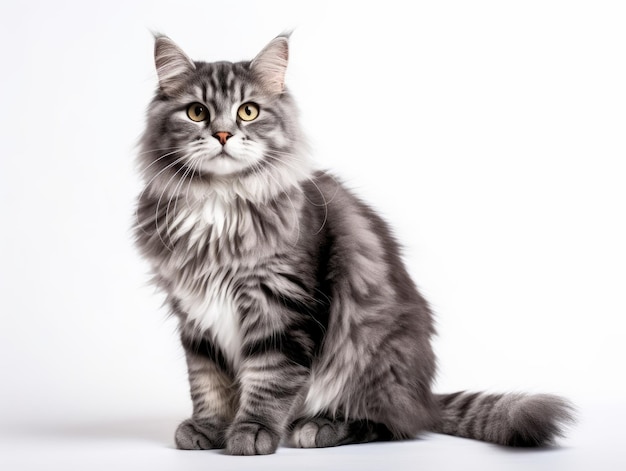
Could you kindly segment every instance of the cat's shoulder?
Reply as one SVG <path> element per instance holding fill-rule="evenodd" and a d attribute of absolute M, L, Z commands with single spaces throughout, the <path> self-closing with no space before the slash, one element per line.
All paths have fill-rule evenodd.
<path fill-rule="evenodd" d="M 353 197 L 341 179 L 336 176 L 327 170 L 316 170 L 310 178 L 303 182 L 302 187 L 303 191 L 310 202 L 316 205 L 323 205 L 325 206 L 334 201 L 350 199 Z"/>

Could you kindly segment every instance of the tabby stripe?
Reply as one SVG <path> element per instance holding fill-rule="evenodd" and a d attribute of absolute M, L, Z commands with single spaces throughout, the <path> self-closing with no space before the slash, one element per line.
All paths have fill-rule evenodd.
<path fill-rule="evenodd" d="M 202 82 L 201 87 L 202 85 L 202 96 L 203 104 L 207 105 L 207 86 L 205 82 Z"/>
<path fill-rule="evenodd" d="M 465 417 L 472 406 L 477 397 L 480 396 L 480 393 L 474 393 L 467 395 L 460 399 L 458 403 L 453 406 L 457 410 L 459 420 L 461 420 Z"/>
<path fill-rule="evenodd" d="M 449 405 L 458 397 L 463 394 L 464 394 L 464 390 L 459 392 L 447 394 L 441 398 L 441 403 L 444 408 L 448 408 Z"/>
<path fill-rule="evenodd" d="M 294 335 L 294 331 L 287 335 L 284 331 L 273 335 L 267 336 L 263 338 L 245 343 L 243 347 L 243 355 L 248 358 L 253 357 L 258 357 L 266 354 L 269 352 L 281 352 L 287 357 L 286 359 L 299 365 L 309 368 L 312 362 L 312 356 L 306 347 L 301 344 Z"/>
<path fill-rule="evenodd" d="M 267 298 L 271 299 L 276 304 L 286 307 L 288 310 L 298 312 L 303 314 L 311 311 L 310 306 L 304 300 L 296 298 L 292 296 L 286 296 L 276 292 L 270 287 L 266 283 L 261 283 L 260 286 L 261 289 Z"/>
<path fill-rule="evenodd" d="M 219 86 L 218 81 L 216 75 L 216 71 L 217 70 L 213 69 L 209 77 L 210 83 L 211 88 L 214 93 L 219 89 Z"/>
<path fill-rule="evenodd" d="M 227 94 L 228 86 L 227 88 L 228 75 L 225 69 L 226 68 L 220 68 L 218 69 L 217 70 L 217 79 L 220 85 L 219 89 L 224 96 L 228 95 Z"/>
<path fill-rule="evenodd" d="M 234 95 L 235 91 L 235 80 L 234 76 L 231 76 L 229 81 L 228 82 L 228 90 L 227 94 L 232 97 Z"/>
<path fill-rule="evenodd" d="M 195 339 L 191 339 L 186 336 L 181 336 L 181 342 L 184 348 L 194 353 L 205 357 L 213 361 L 218 367 L 224 371 L 229 371 L 230 368 L 225 357 L 219 348 L 218 348 L 211 342 L 205 338 Z"/>
<path fill-rule="evenodd" d="M 299 388 L 293 387 L 288 387 L 283 384 L 278 383 L 276 384 L 272 384 L 271 387 L 265 386 L 257 386 L 258 392 L 260 394 L 265 394 L 265 397 L 268 397 L 278 399 L 278 400 L 287 398 L 294 394 Z"/>
<path fill-rule="evenodd" d="M 480 402 L 480 409 L 476 414 L 471 424 L 467 424 L 473 436 L 479 439 L 483 439 L 485 436 L 485 430 L 489 422 L 490 416 L 495 404 L 501 399 L 502 395 L 484 395 Z"/>

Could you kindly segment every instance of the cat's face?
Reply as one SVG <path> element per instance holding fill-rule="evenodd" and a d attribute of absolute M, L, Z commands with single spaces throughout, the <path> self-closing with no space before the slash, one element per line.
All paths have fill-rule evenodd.
<path fill-rule="evenodd" d="M 214 63 L 194 62 L 167 37 L 157 37 L 155 45 L 155 59 L 159 81 L 159 88 L 148 112 L 148 126 L 143 141 L 143 162 L 147 179 L 158 178 L 161 185 L 169 183 L 171 191 L 176 192 L 176 184 L 182 189 L 187 189 L 186 180 L 239 180 L 244 176 L 255 175 L 266 180 L 277 171 L 284 172 L 298 164 L 301 140 L 296 117 L 296 108 L 284 85 L 288 53 L 288 39 L 282 36 L 275 39 L 251 62 L 218 62 Z"/>

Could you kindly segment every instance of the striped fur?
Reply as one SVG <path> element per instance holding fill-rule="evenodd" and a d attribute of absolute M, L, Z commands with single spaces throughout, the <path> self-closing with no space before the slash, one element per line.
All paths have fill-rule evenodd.
<path fill-rule="evenodd" d="M 556 396 L 544 394 L 533 395 L 521 394 L 494 394 L 460 392 L 451 394 L 438 395 L 437 400 L 443 415 L 432 431 L 468 438 L 476 439 L 507 446 L 528 447 L 543 446 L 553 443 L 555 438 L 563 435 L 562 426 L 573 421 L 574 408 L 568 401 Z"/>
<path fill-rule="evenodd" d="M 180 320 L 180 338 L 186 353 L 193 410 L 192 417 L 181 424 L 175 434 L 176 445 L 183 449 L 226 448 L 230 454 L 244 455 L 273 453 L 282 439 L 297 447 L 317 447 L 412 437 L 427 429 L 511 445 L 542 445 L 560 434 L 560 423 L 569 418 L 567 403 L 551 396 L 432 395 L 431 387 L 435 372 L 435 358 L 430 344 L 434 331 L 431 311 L 405 270 L 397 244 L 385 222 L 330 174 L 312 169 L 298 123 L 295 103 L 283 83 L 288 54 L 286 37 L 278 37 L 251 62 L 192 62 L 170 39 L 158 37 L 155 48 L 160 86 L 149 108 L 139 161 L 146 187 L 138 198 L 136 235 L 139 248 L 152 265 L 155 284 L 165 292 L 173 314 Z M 251 102 L 261 110 L 251 122 L 238 117 L 238 107 Z M 207 109 L 207 119 L 197 122 L 188 117 L 186 110 L 194 102 Z"/>

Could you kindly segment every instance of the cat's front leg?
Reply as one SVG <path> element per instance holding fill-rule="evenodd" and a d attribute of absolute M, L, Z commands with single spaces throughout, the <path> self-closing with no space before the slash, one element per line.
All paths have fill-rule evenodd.
<path fill-rule="evenodd" d="M 230 454 L 239 455 L 273 454 L 285 432 L 294 403 L 308 375 L 308 368 L 295 363 L 288 353 L 279 351 L 260 353 L 254 358 L 247 358 L 242 365 L 240 380 L 240 406 L 234 421 L 227 433 L 227 450 Z"/>
<path fill-rule="evenodd" d="M 186 345 L 187 342 L 183 341 L 186 351 L 191 396 L 193 404 L 193 410 L 192 417 L 182 422 L 178 427 L 175 434 L 176 446 L 180 449 L 209 449 L 224 448 L 226 429 L 234 416 L 236 398 L 234 382 L 228 373 L 215 360 L 213 356 L 197 345 Z"/>
<path fill-rule="evenodd" d="M 284 305 L 268 303 L 274 308 L 269 311 L 256 308 L 253 314 L 248 313 L 243 320 L 244 341 L 242 362 L 238 374 L 239 390 L 240 394 L 238 410 L 234 421 L 228 430 L 226 438 L 226 446 L 228 453 L 235 455 L 269 454 L 274 453 L 287 428 L 290 417 L 309 374 L 313 348 L 312 343 L 305 329 L 298 325 L 301 314 L 288 311 Z"/>

